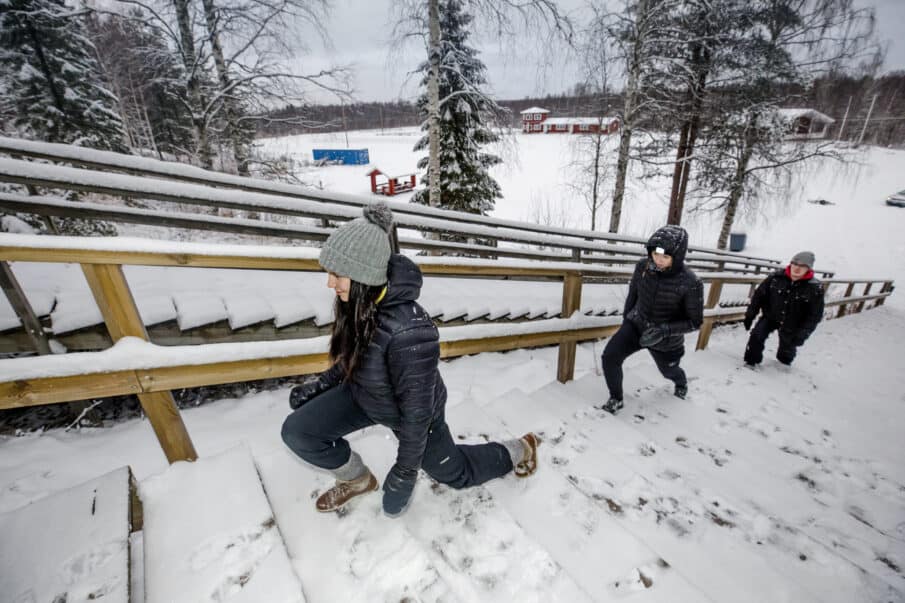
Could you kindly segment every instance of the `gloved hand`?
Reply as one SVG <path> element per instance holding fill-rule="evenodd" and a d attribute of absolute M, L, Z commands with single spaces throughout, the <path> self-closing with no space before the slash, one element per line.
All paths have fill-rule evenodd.
<path fill-rule="evenodd" d="M 397 517 L 406 509 L 416 482 L 417 476 L 417 470 L 404 469 L 395 464 L 384 479 L 383 490 L 383 509 L 385 514 L 391 517 Z"/>
<path fill-rule="evenodd" d="M 647 348 L 657 345 L 659 343 L 669 335 L 669 329 L 664 325 L 655 325 L 645 329 L 640 338 L 639 343 L 642 347 Z"/>
<path fill-rule="evenodd" d="M 305 382 L 292 388 L 290 393 L 289 400 L 290 407 L 294 410 L 299 408 L 321 392 L 322 386 L 320 382 L 319 375 L 306 380 Z"/>
<path fill-rule="evenodd" d="M 747 331 L 751 329 L 753 321 L 753 317 L 751 317 L 745 316 L 743 323 L 745 330 Z"/>

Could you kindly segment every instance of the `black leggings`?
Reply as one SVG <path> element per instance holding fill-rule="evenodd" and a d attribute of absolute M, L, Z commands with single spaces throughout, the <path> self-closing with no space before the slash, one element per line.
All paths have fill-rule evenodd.
<path fill-rule="evenodd" d="M 351 453 L 349 443 L 343 436 L 375 424 L 354 400 L 348 385 L 342 384 L 327 391 L 311 400 L 288 416 L 282 426 L 282 438 L 289 448 L 302 459 L 318 467 L 330 470 L 338 468 L 349 461 Z M 445 421 L 445 413 L 433 420 L 430 427 L 421 467 L 429 475 L 437 481 L 458 489 L 474 486 L 509 473 L 514 468 L 509 454 L 504 445 L 494 442 L 472 445 L 456 444 Z"/>
<path fill-rule="evenodd" d="M 622 324 L 620 328 L 609 340 L 602 354 L 602 363 L 605 377 L 610 396 L 622 400 L 623 396 L 623 373 L 622 366 L 626 358 L 642 349 L 639 340 L 642 332 L 630 321 L 626 320 Z M 687 385 L 686 374 L 679 365 L 680 360 L 684 353 L 684 345 L 674 350 L 666 352 L 648 349 L 662 375 L 676 384 L 683 386 Z"/>

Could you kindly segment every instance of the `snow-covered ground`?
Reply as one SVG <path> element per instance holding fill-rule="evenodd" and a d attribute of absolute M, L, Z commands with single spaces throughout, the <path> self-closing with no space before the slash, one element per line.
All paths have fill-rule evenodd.
<path fill-rule="evenodd" d="M 543 439 L 539 473 L 525 481 L 510 476 L 474 489 L 456 492 L 421 477 L 410 509 L 398 520 L 381 515 L 379 494 L 368 496 L 342 516 L 315 512 L 312 497 L 331 483 L 328 476 L 297 461 L 280 442 L 279 428 L 288 411 L 287 388 L 185 410 L 182 416 L 203 459 L 246 443 L 252 452 L 307 601 L 576 601 L 742 601 L 887 602 L 905 600 L 905 471 L 902 464 L 905 378 L 899 358 L 905 330 L 905 312 L 884 308 L 822 324 L 790 371 L 769 358 L 756 372 L 740 366 L 746 334 L 737 327 L 717 329 L 708 350 L 689 354 L 684 363 L 692 380 L 689 400 L 679 401 L 645 354 L 634 355 L 626 364 L 626 408 L 616 418 L 592 408 L 605 397 L 598 364 L 601 344 L 579 346 L 576 380 L 565 385 L 555 382 L 556 349 L 478 355 L 444 363 L 441 369 L 450 391 L 448 419 L 454 433 L 467 442 L 537 431 Z M 133 420 L 108 428 L 50 432 L 0 439 L 0 514 L 129 463 L 146 495 L 179 496 L 177 491 L 147 487 L 168 467 L 147 420 Z M 374 427 L 350 438 L 379 477 L 394 462 L 394 438 L 386 429 Z M 224 562 L 219 575 L 206 566 L 206 577 L 226 584 L 233 566 Z M 181 554 L 211 557 L 210 538 Z M 232 471 L 221 463 L 216 469 L 228 483 Z M 229 513 L 210 504 L 211 516 Z M 181 531 L 172 533 L 179 543 L 188 539 Z"/>

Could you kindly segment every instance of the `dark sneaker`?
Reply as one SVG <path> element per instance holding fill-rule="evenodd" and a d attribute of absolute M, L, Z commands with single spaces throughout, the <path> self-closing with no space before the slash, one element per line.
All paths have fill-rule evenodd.
<path fill-rule="evenodd" d="M 600 408 L 612 414 L 615 414 L 624 407 L 623 400 L 611 396 Z"/>
<path fill-rule="evenodd" d="M 347 481 L 337 480 L 334 486 L 326 491 L 317 498 L 316 503 L 316 509 L 320 512 L 329 512 L 338 510 L 354 498 L 370 492 L 378 490 L 379 486 L 378 481 L 369 470 L 365 475 L 354 480 Z"/>
<path fill-rule="evenodd" d="M 676 385 L 674 391 L 674 395 L 679 398 L 685 400 L 688 392 L 688 385 Z"/>
<path fill-rule="evenodd" d="M 533 433 L 528 433 L 521 437 L 520 441 L 525 448 L 525 453 L 522 461 L 517 464 L 514 470 L 516 476 L 522 478 L 533 475 L 537 469 L 537 448 L 542 441 Z"/>

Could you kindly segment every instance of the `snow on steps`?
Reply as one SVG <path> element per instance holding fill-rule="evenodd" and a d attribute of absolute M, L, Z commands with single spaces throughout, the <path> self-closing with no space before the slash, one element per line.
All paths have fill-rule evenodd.
<path fill-rule="evenodd" d="M 100 599 L 114 603 L 128 603 L 130 599 L 129 587 L 131 502 L 130 491 L 131 474 L 128 467 L 124 467 L 80 485 L 48 496 L 23 507 L 0 515 L 0 599 L 17 603 L 42 602 L 73 602 Z"/>
<path fill-rule="evenodd" d="M 192 461 L 175 463 L 162 473 L 140 482 L 140 490 L 144 511 L 144 566 L 146 603 L 193 603 L 228 600 L 232 603 L 300 603 L 305 601 L 301 584 L 290 563 L 284 543 L 249 450 L 242 445 L 221 454 Z"/>
<path fill-rule="evenodd" d="M 359 498 L 339 513 L 321 514 L 314 509 L 315 496 L 333 484 L 332 476 L 297 461 L 288 451 L 257 459 L 267 491 L 272 494 L 276 516 L 294 563 L 306 589 L 308 600 L 315 603 L 341 600 L 347 603 L 370 603 L 374 601 L 399 601 L 485 603 L 504 601 L 568 601 L 577 603 L 596 600 L 593 594 L 582 590 L 548 551 L 525 531 L 520 522 L 484 486 L 458 491 L 434 483 L 422 473 L 407 511 L 397 520 L 384 517 L 380 492 Z M 396 450 L 396 440 L 386 428 L 372 427 L 347 437 L 380 481 L 389 469 Z M 504 488 L 519 488 L 519 480 L 511 475 L 497 481 Z"/>
<path fill-rule="evenodd" d="M 825 496 L 829 493 L 811 492 L 798 474 L 776 475 L 776 467 L 789 467 L 787 443 L 751 419 L 740 419 L 734 428 L 728 428 L 726 418 L 751 406 L 751 397 L 739 396 L 736 403 L 707 397 L 708 384 L 693 380 L 690 400 L 680 401 L 671 395 L 672 387 L 658 375 L 652 365 L 627 377 L 641 396 L 626 396 L 626 408 L 615 417 L 591 407 L 603 398 L 603 378 L 591 375 L 565 385 L 554 383 L 518 400 L 501 403 L 498 416 L 512 425 L 512 432 L 543 428 L 548 442 L 542 466 L 556 469 L 662 556 L 676 569 L 707 593 L 737 592 L 738 602 L 756 592 L 753 600 L 809 600 L 836 601 L 896 599 L 902 595 L 897 576 L 881 562 L 884 538 L 870 526 L 861 525 L 859 541 L 839 540 L 860 519 L 827 509 L 821 517 L 797 517 L 794 508 L 804 508 L 802 496 Z M 550 412 L 551 398 L 570 405 L 564 422 Z M 839 575 L 847 575 L 851 591 L 839 592 Z M 810 452 L 819 454 L 827 460 L 825 444 L 819 444 Z M 739 576 L 751 584 L 737 589 Z"/>

